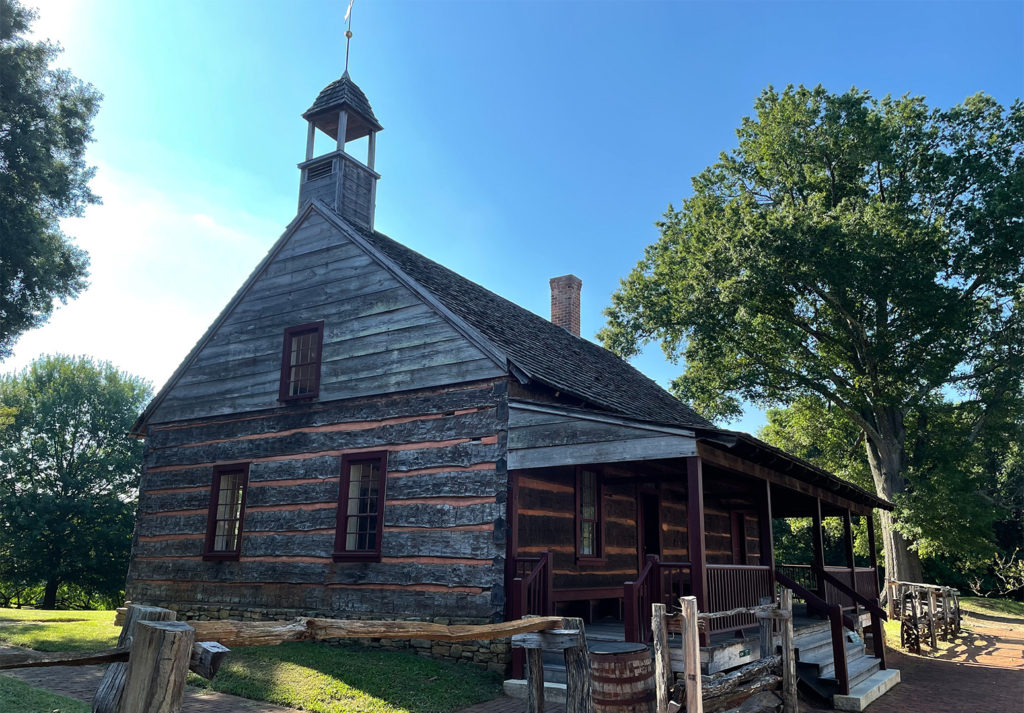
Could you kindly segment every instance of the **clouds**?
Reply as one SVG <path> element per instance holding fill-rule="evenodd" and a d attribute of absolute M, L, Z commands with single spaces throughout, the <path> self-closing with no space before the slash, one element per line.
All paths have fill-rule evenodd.
<path fill-rule="evenodd" d="M 148 188 L 144 178 L 100 166 L 92 186 L 103 199 L 103 204 L 88 208 L 84 217 L 66 220 L 62 226 L 91 257 L 89 287 L 78 299 L 56 308 L 49 323 L 22 336 L 9 359 L 0 363 L 3 372 L 21 368 L 43 353 L 88 354 L 151 380 L 156 388 L 162 385 L 284 229 L 284 225 L 240 212 L 235 208 L 211 211 L 199 185 L 193 194 L 167 195 Z"/>

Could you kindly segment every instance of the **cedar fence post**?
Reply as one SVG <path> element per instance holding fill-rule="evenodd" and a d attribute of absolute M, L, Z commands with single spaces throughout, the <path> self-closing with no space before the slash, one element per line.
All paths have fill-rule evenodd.
<path fill-rule="evenodd" d="M 763 659 L 772 655 L 773 645 L 773 620 L 770 615 L 770 612 L 758 612 L 759 625 L 760 645 L 759 658 Z M 772 597 L 761 597 L 759 601 L 759 605 L 771 605 L 774 600 Z"/>
<path fill-rule="evenodd" d="M 781 626 L 781 640 L 783 675 L 783 713 L 799 713 L 798 705 L 796 663 L 794 652 L 794 627 L 792 613 L 792 590 L 783 587 L 781 594 L 780 608 L 787 616 L 782 617 Z"/>
<path fill-rule="evenodd" d="M 120 713 L 181 713 L 185 684 L 196 631 L 185 622 L 171 621 L 142 621 L 136 627 L 130 655 Z"/>
<path fill-rule="evenodd" d="M 929 587 L 928 591 L 928 618 L 930 634 L 930 645 L 933 649 L 937 648 L 936 625 L 935 611 L 937 598 L 935 589 Z"/>
<path fill-rule="evenodd" d="M 585 633 L 583 618 L 565 618 L 562 625 L 567 629 L 578 629 L 580 633 L 580 645 L 564 649 L 564 658 L 566 671 L 566 713 L 593 713 L 593 700 L 591 683 L 590 660 Z"/>
<path fill-rule="evenodd" d="M 527 713 L 543 713 L 545 702 L 545 685 L 543 661 L 543 651 L 538 648 L 525 649 L 525 676 L 527 684 Z"/>
<path fill-rule="evenodd" d="M 668 635 L 666 621 L 666 606 L 662 603 L 653 603 L 652 608 L 652 616 L 651 627 L 653 640 L 656 692 L 656 713 L 666 713 L 668 708 L 671 668 Z"/>
<path fill-rule="evenodd" d="M 703 713 L 702 686 L 701 679 L 699 649 L 699 629 L 697 599 L 692 596 L 680 598 L 682 610 L 682 648 L 684 660 L 686 708 L 686 713 Z"/>
<path fill-rule="evenodd" d="M 127 663 L 115 662 L 108 667 L 93 699 L 92 713 L 117 713 L 125 686 L 127 669 Z M 177 618 L 174 611 L 158 607 L 137 605 L 133 604 L 127 607 L 121 632 L 117 643 L 118 647 L 131 647 L 136 627 L 139 621 L 173 621 Z"/>

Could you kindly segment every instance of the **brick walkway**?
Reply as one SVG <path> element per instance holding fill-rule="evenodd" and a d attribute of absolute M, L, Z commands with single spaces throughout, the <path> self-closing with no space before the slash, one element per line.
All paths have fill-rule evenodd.
<path fill-rule="evenodd" d="M 21 669 L 5 671 L 0 674 L 19 679 L 30 685 L 48 690 L 54 693 L 90 703 L 104 673 L 106 666 L 83 666 L 79 667 L 50 667 Z M 226 694 L 190 688 L 186 689 L 183 713 L 300 713 L 294 710 Z M 12 653 L 24 650 L 13 647 L 0 647 L 0 653 Z"/>

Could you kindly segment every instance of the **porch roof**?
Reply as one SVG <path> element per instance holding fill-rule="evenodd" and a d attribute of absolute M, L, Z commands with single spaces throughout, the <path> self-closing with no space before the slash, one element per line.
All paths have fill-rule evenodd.
<path fill-rule="evenodd" d="M 813 464 L 746 433 L 715 428 L 717 429 L 695 429 L 698 442 L 728 449 L 733 455 L 764 467 L 793 477 L 808 484 L 830 491 L 843 498 L 858 504 L 890 511 L 894 509 L 894 505 L 886 499 L 880 497 Z"/>

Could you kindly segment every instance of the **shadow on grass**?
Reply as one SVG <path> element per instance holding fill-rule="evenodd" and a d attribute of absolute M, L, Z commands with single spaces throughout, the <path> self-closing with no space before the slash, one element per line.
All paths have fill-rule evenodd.
<path fill-rule="evenodd" d="M 211 684 L 213 690 L 322 713 L 379 713 L 385 711 L 407 711 L 411 713 L 451 713 L 472 704 L 492 699 L 500 694 L 501 676 L 473 666 L 435 660 L 403 652 L 384 651 L 355 645 L 337 646 L 313 643 L 288 643 L 271 647 L 239 647 L 232 652 Z"/>

